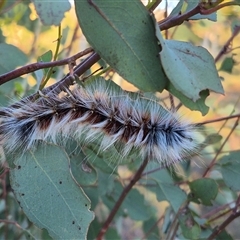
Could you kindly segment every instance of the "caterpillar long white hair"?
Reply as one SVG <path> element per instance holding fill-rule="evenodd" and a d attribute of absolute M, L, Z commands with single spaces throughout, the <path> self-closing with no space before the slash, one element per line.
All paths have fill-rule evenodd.
<path fill-rule="evenodd" d="M 103 81 L 96 81 L 84 87 L 80 86 L 76 87 L 71 91 L 66 89 L 67 94 L 61 98 L 58 94 L 51 94 L 46 97 L 41 97 L 34 102 L 26 99 L 8 107 L 4 107 L 0 109 L 0 135 L 5 147 L 6 151 L 11 152 L 17 149 L 24 151 L 32 148 L 38 140 L 51 141 L 56 142 L 57 137 L 62 136 L 64 140 L 70 137 L 79 139 L 81 135 L 85 135 L 85 142 L 93 142 L 97 139 L 101 139 L 100 150 L 105 151 L 114 144 L 121 143 L 122 148 L 121 155 L 125 158 L 132 149 L 137 149 L 142 158 L 153 159 L 164 165 L 170 165 L 195 152 L 197 147 L 196 134 L 196 126 L 186 121 L 181 120 L 175 111 L 169 111 L 153 100 L 148 100 L 138 95 L 133 98 L 126 92 L 116 88 Z"/>

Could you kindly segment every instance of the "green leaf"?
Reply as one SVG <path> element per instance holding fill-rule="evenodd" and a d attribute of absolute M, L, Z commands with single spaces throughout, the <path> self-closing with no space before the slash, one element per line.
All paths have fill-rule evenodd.
<path fill-rule="evenodd" d="M 19 49 L 16 47 L 12 45 L 3 43 L 0 43 L 0 75 L 13 70 L 18 67 L 26 64 L 28 60 L 27 56 Z M 1 86 L 0 93 L 0 102 L 1 106 L 9 104 L 9 100 L 17 97 L 15 96 L 21 94 L 23 89 L 25 89 L 27 83 L 26 79 L 24 79 L 19 77 L 17 78 L 12 80 L 5 83 Z M 22 89 L 19 86 L 21 85 Z"/>
<path fill-rule="evenodd" d="M 221 169 L 220 170 L 222 174 L 224 182 L 231 190 L 236 191 L 240 191 L 240 152 L 239 150 L 237 151 L 233 151 L 231 152 L 227 155 L 221 158 L 218 163 L 221 165 Z"/>
<path fill-rule="evenodd" d="M 4 43 L 0 43 L 0 74 L 2 74 L 12 70 L 19 66 L 25 65 L 28 59 L 27 57 L 21 50 L 14 46 L 9 44 Z"/>
<path fill-rule="evenodd" d="M 113 153 L 114 149 L 113 147 L 112 147 L 108 149 L 109 151 L 102 152 L 100 153 L 95 149 L 91 149 L 91 146 L 89 146 L 85 148 L 84 147 L 83 151 L 86 156 L 87 161 L 92 165 L 95 167 L 100 169 L 104 172 L 111 174 L 117 174 L 117 172 L 116 165 L 118 164 L 118 160 L 117 160 L 111 156 L 109 156 L 109 152 Z"/>
<path fill-rule="evenodd" d="M 182 8 L 185 3 L 185 0 L 180 0 L 169 15 L 169 16 L 173 17 L 174 16 L 178 16 L 180 12 L 181 13 L 182 12 Z"/>
<path fill-rule="evenodd" d="M 162 226 L 162 231 L 165 233 L 167 233 L 169 229 L 170 228 L 173 221 L 173 218 L 172 217 L 174 213 L 173 214 L 173 210 L 171 206 L 168 206 L 165 211 L 164 214 L 164 218 Z"/>
<path fill-rule="evenodd" d="M 98 220 L 96 217 L 91 223 L 89 229 L 87 237 L 87 239 L 92 240 L 92 239 L 96 239 L 97 236 L 102 226 L 102 225 Z"/>
<path fill-rule="evenodd" d="M 224 71 L 230 73 L 232 73 L 232 70 L 234 66 L 236 63 L 232 57 L 226 57 L 222 63 L 220 68 L 219 71 Z"/>
<path fill-rule="evenodd" d="M 138 221 L 144 221 L 150 218 L 152 214 L 151 209 L 147 204 L 145 200 L 143 195 L 136 189 L 132 189 L 127 195 L 122 204 L 120 208 L 122 210 L 118 212 L 118 215 L 127 215 L 132 219 Z M 120 195 L 124 189 L 122 185 L 118 182 L 116 182 L 114 187 L 110 193 L 109 192 L 107 196 L 102 196 L 102 200 L 105 205 L 110 209 L 112 209 L 117 200 L 119 199 Z"/>
<path fill-rule="evenodd" d="M 183 236 L 188 239 L 196 239 L 198 240 L 201 233 L 201 229 L 197 222 L 194 219 L 192 215 L 192 213 L 189 209 L 185 209 L 184 213 L 180 213 L 179 218 L 180 225 L 182 232 Z"/>
<path fill-rule="evenodd" d="M 224 93 L 222 85 L 216 69 L 213 57 L 209 53 L 205 48 L 201 47 L 197 47 L 191 44 L 190 43 L 172 40 L 164 40 L 159 29 L 156 25 L 156 34 L 161 44 L 162 48 L 160 55 L 161 60 L 165 73 L 174 87 L 184 95 L 195 102 L 201 98 L 200 93 L 204 90 L 211 90 L 218 93 Z"/>
<path fill-rule="evenodd" d="M 236 4 L 236 5 L 240 5 L 240 0 L 235 0 L 232 2 Z"/>
<path fill-rule="evenodd" d="M 199 236 L 199 240 L 204 240 L 209 239 L 207 238 L 211 235 L 212 231 L 211 227 L 209 225 L 209 228 L 202 228 L 201 231 L 201 235 Z M 206 225 L 207 224 L 203 225 L 206 226 Z"/>
<path fill-rule="evenodd" d="M 114 179 L 115 178 L 114 175 L 103 172 L 102 171 L 98 169 L 98 192 L 99 196 L 106 195 L 107 195 L 112 192 L 115 186 Z"/>
<path fill-rule="evenodd" d="M 153 91 L 151 92 L 161 91 L 166 87 L 167 80 L 161 67 L 161 62 L 157 57 L 160 50 L 157 42 L 153 20 L 149 13 L 144 6 L 139 0 L 133 0 L 111 1 L 105 0 L 97 1 L 93 1 L 94 5 L 91 5 L 88 0 L 80 1 L 75 0 L 76 13 L 82 30 L 86 38 L 91 45 L 108 64 L 113 68 L 124 78 L 143 91 Z"/>
<path fill-rule="evenodd" d="M 156 224 L 157 223 L 157 219 L 153 216 L 153 217 L 143 223 L 143 229 L 146 237 L 146 233 L 148 237 L 148 239 L 155 240 L 159 240 L 160 238 L 159 233 L 159 229 Z"/>
<path fill-rule="evenodd" d="M 236 14 L 235 16 L 231 21 L 231 28 L 232 34 L 235 30 L 237 26 L 238 28 L 240 25 L 240 20 Z M 240 2 L 240 0 L 239 0 L 239 4 Z"/>
<path fill-rule="evenodd" d="M 176 16 L 180 14 L 180 13 L 182 14 L 188 12 L 194 8 L 199 4 L 199 1 L 190 1 L 180 0 L 176 6 L 172 11 L 170 15 L 171 16 Z M 217 15 L 215 11 L 214 13 L 213 13 L 206 15 L 197 14 L 189 18 L 189 19 L 194 20 L 204 19 L 208 19 L 212 21 L 217 21 Z"/>
<path fill-rule="evenodd" d="M 112 240 L 117 239 L 121 239 L 121 238 L 118 233 L 116 229 L 115 228 L 111 228 L 111 226 L 106 233 L 105 235 L 105 239 L 107 239 L 111 240 L 112 238 Z"/>
<path fill-rule="evenodd" d="M 45 53 L 38 57 L 37 61 L 40 62 L 50 62 L 52 59 L 53 54 L 51 50 L 50 50 L 46 52 Z"/>
<path fill-rule="evenodd" d="M 35 152 L 29 151 L 27 152 L 15 161 L 16 167 L 10 171 L 10 175 L 11 185 L 17 200 L 24 212 L 32 222 L 38 226 L 38 227 L 47 229 L 50 235 L 51 236 L 56 239 L 86 239 L 87 231 L 90 223 L 93 219 L 93 214 L 90 210 L 90 202 L 80 187 L 73 179 L 69 169 L 69 159 L 65 152 L 60 148 L 54 145 L 40 144 Z"/>
<path fill-rule="evenodd" d="M 200 92 L 200 99 L 199 99 L 195 102 L 191 99 L 190 99 L 182 94 L 182 93 L 175 88 L 172 83 L 170 83 L 167 88 L 169 92 L 178 98 L 181 102 L 181 103 L 187 107 L 192 110 L 200 111 L 203 114 L 201 115 L 205 115 L 208 113 L 209 109 L 209 108 L 205 103 L 206 98 L 209 96 L 209 91 L 207 90 L 203 90 L 205 91 Z"/>
<path fill-rule="evenodd" d="M 177 186 L 174 183 L 172 179 L 167 170 L 163 169 L 163 170 L 152 173 L 148 175 L 148 179 L 152 179 L 153 180 L 157 183 L 157 187 L 154 189 L 157 197 L 158 201 L 163 201 L 165 200 L 169 202 L 176 214 L 182 205 L 187 199 L 187 196 L 185 192 Z M 154 163 L 150 162 L 148 165 L 148 169 L 160 167 L 157 163 Z"/>
<path fill-rule="evenodd" d="M 73 175 L 75 179 L 81 186 L 84 185 L 93 185 L 97 180 L 97 173 L 95 169 L 89 164 L 87 163 L 85 154 L 82 153 L 84 152 L 80 152 L 70 157 L 71 163 L 71 170 Z"/>
<path fill-rule="evenodd" d="M 36 11 L 40 18 L 41 22 L 45 25 L 54 25 L 58 26 L 61 22 L 64 16 L 65 12 L 70 10 L 71 6 L 68 0 L 54 1 L 43 1 L 33 0 L 33 3 L 36 9 Z"/>
<path fill-rule="evenodd" d="M 128 194 L 123 203 L 121 207 L 124 211 L 124 213 L 127 213 L 130 217 L 132 219 L 138 221 L 144 221 L 150 218 L 151 214 L 152 216 L 151 210 L 147 204 L 147 203 L 145 200 L 143 195 L 136 189 L 132 189 Z M 115 200 L 117 200 L 116 196 L 120 196 L 120 194 L 123 190 L 123 188 L 120 184 L 116 184 L 115 189 L 116 187 L 115 191 L 116 197 L 115 195 Z M 116 192 L 117 189 L 117 194 Z M 136 203 L 138 204 L 133 204 Z"/>
<path fill-rule="evenodd" d="M 200 200 L 201 203 L 207 206 L 212 206 L 211 200 L 213 200 L 216 198 L 218 191 L 218 186 L 216 182 L 213 179 L 203 178 L 202 179 L 198 179 L 190 183 L 189 186 L 191 190 L 191 195 L 192 200 L 197 202 Z"/>
<path fill-rule="evenodd" d="M 79 148 L 79 144 L 76 140 L 72 139 L 69 139 L 66 144 L 65 146 L 65 150 L 67 153 L 70 160 L 70 165 L 72 174 L 74 178 L 81 186 L 86 185 L 92 185 L 96 183 L 97 179 L 97 173 L 95 169 L 90 164 L 87 160 L 86 156 L 83 152 L 81 148 Z"/>
<path fill-rule="evenodd" d="M 217 235 L 216 240 L 233 240 L 233 238 L 224 228 L 224 230 L 220 232 L 221 233 Z"/>
<path fill-rule="evenodd" d="M 49 69 L 50 68 L 46 68 L 44 69 L 40 69 L 34 72 L 35 76 L 36 76 L 37 84 L 37 89 L 39 89 L 39 87 L 44 77 L 47 73 Z M 37 61 L 40 62 L 49 62 L 53 59 L 52 58 L 53 55 L 51 50 L 48 51 L 42 55 L 38 57 Z"/>
<path fill-rule="evenodd" d="M 212 145 L 217 143 L 221 141 L 222 140 L 222 136 L 217 133 L 213 133 L 213 134 L 208 135 L 205 139 L 203 144 L 206 146 Z"/>

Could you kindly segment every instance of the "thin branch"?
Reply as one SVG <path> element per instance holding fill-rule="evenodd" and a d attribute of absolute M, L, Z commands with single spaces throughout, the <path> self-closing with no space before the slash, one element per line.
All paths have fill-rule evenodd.
<path fill-rule="evenodd" d="M 228 212 L 232 212 L 232 211 L 231 207 L 230 209 L 228 209 L 224 212 L 223 212 L 216 216 L 208 220 L 208 224 L 215 221 L 220 218 L 228 214 L 230 213 Z"/>
<path fill-rule="evenodd" d="M 88 48 L 83 51 L 76 54 L 68 58 L 61 60 L 50 62 L 41 62 L 30 64 L 15 70 L 9 72 L 2 75 L 0 75 L 0 85 L 4 84 L 5 83 L 10 80 L 14 79 L 28 73 L 34 72 L 35 71 L 41 69 L 52 67 L 65 65 L 75 61 L 79 58 L 83 56 L 92 52 L 93 52 L 93 49 L 92 48 Z"/>
<path fill-rule="evenodd" d="M 48 87 L 43 89 L 42 92 L 46 96 L 53 92 L 56 94 L 60 93 L 60 92 L 65 90 L 66 88 L 67 87 L 73 84 L 75 80 L 74 76 L 80 76 L 85 72 L 94 64 L 101 59 L 100 58 L 100 57 L 95 51 L 92 55 L 85 59 L 85 60 L 75 67 L 72 76 L 71 74 L 67 74 L 64 78 L 52 85 Z M 35 93 L 27 97 L 28 99 L 33 101 L 35 99 L 40 96 L 39 95 L 38 93 Z M 11 105 L 14 106 L 14 105 L 15 104 Z"/>
<path fill-rule="evenodd" d="M 240 117 L 240 113 L 237 113 L 239 114 L 229 116 L 216 119 L 208 120 L 207 120 L 203 122 L 197 123 L 197 125 L 202 125 L 206 124 L 213 123 L 221 121 L 223 121 L 235 118 L 239 118 Z"/>
<path fill-rule="evenodd" d="M 176 26 L 181 25 L 184 21 L 188 21 L 189 19 L 195 15 L 199 14 L 204 15 L 208 15 L 217 11 L 218 10 L 227 6 L 233 5 L 237 5 L 231 2 L 220 4 L 212 8 L 208 9 L 205 8 L 204 3 L 200 2 L 198 5 L 191 10 L 183 14 L 180 13 L 179 15 L 175 16 L 170 16 L 166 18 L 158 23 L 160 29 L 163 30 L 169 29 Z"/>
<path fill-rule="evenodd" d="M 183 14 L 180 14 L 176 16 L 170 16 L 159 22 L 158 24 L 161 31 L 164 30 L 180 25 L 185 21 L 192 17 L 193 16 L 199 13 L 201 13 L 201 10 L 200 5 L 197 5 L 196 7 L 189 11 Z"/>
<path fill-rule="evenodd" d="M 209 211 L 201 216 L 201 219 L 207 219 L 218 213 L 222 211 L 226 211 L 231 210 L 230 205 L 231 205 L 235 202 L 233 201 L 230 202 L 223 205 L 221 205 L 217 207 L 210 211 Z M 208 219 L 208 222 L 213 221 L 213 219 L 212 217 L 209 221 Z M 229 210 L 226 210 L 227 209 Z"/>
<path fill-rule="evenodd" d="M 4 9 L 2 9 L 2 11 L 0 13 L 2 15 L 10 10 L 15 6 L 23 1 L 24 0 L 19 0 L 14 2 L 12 2 L 14 3 Z M 3 3 L 4 5 L 4 2 Z"/>
<path fill-rule="evenodd" d="M 240 216 L 240 211 L 233 211 L 233 213 L 219 226 L 215 228 L 215 229 L 212 233 L 208 238 L 207 240 L 212 240 L 216 239 L 216 236 L 220 234 L 227 226 L 228 225 L 235 219 Z"/>
<path fill-rule="evenodd" d="M 153 12 L 158 5 L 163 1 L 161 0 L 157 0 L 151 5 L 150 6 L 148 10 L 150 11 L 148 12 Z"/>
<path fill-rule="evenodd" d="M 141 177 L 143 172 L 147 165 L 148 161 L 148 159 L 145 159 L 140 167 L 129 184 L 125 187 L 116 203 L 115 204 L 110 214 L 105 222 L 98 235 L 96 239 L 98 240 L 102 240 L 102 239 L 109 227 L 113 219 L 120 207 L 127 195 L 135 184 Z"/>
<path fill-rule="evenodd" d="M 237 199 L 236 204 L 233 210 L 234 213 L 237 213 L 238 212 L 238 208 L 240 205 L 240 193 Z"/>
<path fill-rule="evenodd" d="M 207 168 L 202 176 L 203 178 L 206 177 L 211 168 L 213 167 L 216 161 L 218 156 L 221 152 L 223 148 L 228 141 L 228 139 L 229 139 L 231 135 L 234 131 L 238 125 L 240 117 L 239 119 L 239 116 L 235 123 L 233 127 L 223 143 L 217 152 L 215 156 Z"/>
<path fill-rule="evenodd" d="M 69 74 L 68 73 L 65 77 L 58 82 L 54 84 L 49 87 L 42 90 L 43 94 L 47 95 L 49 92 L 53 92 L 58 93 L 65 89 L 68 86 L 73 84 L 74 80 L 73 76 Z M 84 72 L 85 72 L 94 64 L 98 61 L 100 60 L 100 56 L 95 52 L 94 53 L 78 65 L 74 68 L 73 75 L 81 76 Z"/>
<path fill-rule="evenodd" d="M 177 239 L 176 238 L 176 234 L 179 227 L 179 222 L 177 222 L 173 230 L 172 235 L 170 239 L 171 240 Z"/>
<path fill-rule="evenodd" d="M 163 220 L 164 216 L 163 214 L 153 225 L 146 233 L 142 239 L 141 240 L 149 239 L 148 238 L 149 236 L 154 230 L 160 222 L 161 221 Z"/>
<path fill-rule="evenodd" d="M 231 36 L 227 41 L 221 50 L 218 54 L 215 59 L 215 63 L 219 61 L 219 60 L 223 55 L 227 53 L 229 46 L 235 37 L 239 34 L 240 30 L 240 26 L 236 26 L 234 29 L 234 30 Z"/>
<path fill-rule="evenodd" d="M 142 176 L 142 177 L 150 174 L 161 170 L 167 168 L 163 166 L 160 167 L 156 168 L 149 171 L 143 173 Z"/>
<path fill-rule="evenodd" d="M 201 14 L 204 15 L 208 15 L 218 11 L 219 10 L 225 7 L 229 6 L 240 5 L 235 3 L 235 2 L 228 2 L 220 4 L 219 4 L 214 7 L 207 9 L 204 8 L 204 3 L 200 5 L 202 5 Z"/>
<path fill-rule="evenodd" d="M 0 179 L 4 177 L 10 170 L 10 168 L 6 167 L 5 167 L 3 172 L 1 173 L 0 178 Z"/>
<path fill-rule="evenodd" d="M 0 222 L 8 224 L 12 224 L 16 226 L 18 228 L 22 230 L 24 229 L 17 223 L 17 222 L 3 219 L 0 219 Z"/>

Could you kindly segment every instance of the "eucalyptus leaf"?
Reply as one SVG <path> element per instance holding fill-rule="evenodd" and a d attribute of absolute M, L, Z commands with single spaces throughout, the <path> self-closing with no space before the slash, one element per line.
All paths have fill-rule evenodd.
<path fill-rule="evenodd" d="M 125 79 L 140 89 L 146 91 L 153 91 L 151 92 L 161 91 L 166 87 L 167 80 L 161 66 L 161 62 L 157 57 L 160 50 L 155 34 L 154 23 L 152 17 L 142 3 L 138 0 L 133 0 L 111 1 L 105 0 L 93 1 L 92 4 L 88 0 L 79 1 L 75 0 L 75 8 L 79 23 L 86 38 L 91 45 L 107 63 Z"/>
<path fill-rule="evenodd" d="M 231 190 L 236 191 L 240 191 L 240 152 L 239 150 L 237 151 L 233 151 L 231 152 L 227 155 L 221 158 L 218 163 L 220 164 L 221 168 L 220 170 L 223 176 L 224 181 L 225 183 Z"/>
<path fill-rule="evenodd" d="M 174 183 L 170 175 L 166 169 L 162 169 L 162 170 L 155 172 L 152 173 L 148 175 L 148 179 L 152 179 L 153 180 L 157 183 L 157 187 L 154 190 L 156 194 L 158 201 L 163 201 L 165 200 L 169 202 L 169 203 L 172 207 L 175 213 L 177 213 L 179 209 L 182 205 L 187 199 L 187 196 L 185 192 L 176 185 Z M 149 162 L 148 167 L 152 168 L 156 168 L 160 166 L 158 164 L 154 162 Z"/>
<path fill-rule="evenodd" d="M 120 208 L 121 210 L 122 211 L 118 211 L 118 216 L 121 215 L 127 215 L 132 219 L 138 221 L 143 221 L 147 220 L 151 217 L 152 213 L 152 209 L 147 203 L 145 200 L 144 196 L 136 189 L 132 189 L 127 195 L 122 204 Z M 114 187 L 111 192 L 110 191 L 106 197 L 102 196 L 103 203 L 110 209 L 112 209 L 117 200 L 119 199 L 120 195 L 124 189 L 122 185 L 118 182 L 116 181 Z M 138 204 L 133 204 L 136 203 Z"/>
<path fill-rule="evenodd" d="M 39 89 L 39 87 L 44 77 L 47 73 L 49 69 L 50 68 L 46 68 L 44 69 L 40 69 L 34 72 L 35 76 L 36 76 L 37 84 L 37 89 Z M 51 50 L 48 51 L 42 55 L 38 57 L 37 61 L 40 62 L 49 62 L 53 59 L 52 58 L 53 55 Z"/>
<path fill-rule="evenodd" d="M 233 240 L 234 239 L 224 228 L 224 230 L 220 232 L 221 233 L 217 235 L 216 240 Z"/>
<path fill-rule="evenodd" d="M 188 239 L 194 239 L 199 240 L 199 237 L 201 233 L 201 229 L 197 222 L 194 220 L 192 212 L 188 209 L 184 209 L 184 211 L 182 214 L 180 211 L 179 218 L 180 225 L 182 232 L 183 236 Z"/>
<path fill-rule="evenodd" d="M 185 4 L 185 0 L 181 0 L 179 1 L 178 2 L 176 6 L 175 6 L 169 15 L 170 16 L 174 17 L 172 16 L 178 16 L 180 12 L 181 14 L 182 11 L 182 9 L 184 2 Z"/>
<path fill-rule="evenodd" d="M 0 74 L 2 74 L 15 69 L 17 67 L 26 64 L 27 60 L 28 60 L 27 57 L 21 50 L 14 46 L 10 44 L 2 43 L 0 43 Z"/>
<path fill-rule="evenodd" d="M 222 136 L 221 135 L 217 133 L 212 133 L 214 134 L 210 134 L 206 136 L 206 139 L 205 139 L 203 144 L 206 146 L 211 145 L 218 143 L 222 140 Z"/>
<path fill-rule="evenodd" d="M 203 179 L 198 179 L 190 183 L 189 186 L 191 190 L 191 198 L 194 202 L 195 199 L 196 201 L 200 200 L 201 203 L 207 206 L 212 206 L 212 202 L 211 201 L 215 199 L 218 193 L 218 186 L 215 180 L 207 178 L 201 178 Z"/>
<path fill-rule="evenodd" d="M 236 63 L 233 58 L 234 57 L 226 57 L 223 61 L 219 70 L 222 71 L 229 72 L 227 73 L 232 73 L 233 68 Z"/>
<path fill-rule="evenodd" d="M 93 219 L 93 214 L 90 210 L 90 201 L 84 193 L 80 186 L 76 184 L 70 173 L 69 166 L 69 160 L 67 155 L 62 149 L 57 146 L 48 144 L 40 144 L 36 151 L 28 151 L 15 160 L 15 168 L 11 170 L 10 175 L 11 185 L 17 200 L 24 212 L 31 221 L 40 228 L 45 228 L 54 239 L 86 239 L 86 237 L 89 225 Z"/>
<path fill-rule="evenodd" d="M 58 26 L 61 22 L 64 17 L 65 12 L 69 11 L 71 7 L 71 6 L 68 0 L 63 0 L 59 1 L 53 0 L 55 1 L 43 1 L 33 0 L 33 3 L 40 18 L 42 23 L 45 25 L 54 25 Z"/>
<path fill-rule="evenodd" d="M 82 152 L 77 153 L 79 154 L 74 154 L 71 158 L 70 156 L 71 166 L 71 170 L 73 175 L 75 179 L 81 186 L 84 185 L 92 185 L 96 183 L 97 179 L 97 173 L 95 168 L 94 168 L 85 160 L 86 158 L 85 154 Z"/>
<path fill-rule="evenodd" d="M 215 66 L 214 59 L 206 49 L 202 47 L 197 47 L 191 44 L 190 43 L 172 40 L 164 40 L 159 29 L 156 25 L 156 34 L 159 40 L 162 47 L 162 51 L 160 53 L 161 62 L 165 72 L 170 81 L 176 89 L 176 90 L 180 92 L 185 96 L 195 102 L 201 98 L 200 93 L 204 90 L 211 90 L 215 92 L 223 94 L 224 93 L 222 85 Z"/>
<path fill-rule="evenodd" d="M 181 101 L 181 103 L 187 107 L 192 110 L 199 111 L 203 114 L 201 115 L 205 115 L 208 113 L 209 109 L 209 108 L 205 103 L 206 98 L 209 96 L 209 91 L 207 90 L 201 91 L 199 95 L 201 97 L 195 102 L 189 98 L 184 95 L 174 87 L 172 83 L 169 83 L 168 88 L 167 86 L 168 91 L 176 97 Z"/>
<path fill-rule="evenodd" d="M 153 217 L 143 223 L 143 229 L 145 233 L 145 236 L 147 233 L 148 239 L 155 240 L 159 240 L 160 238 L 159 234 L 159 230 L 158 227 L 155 227 L 158 220 L 153 216 Z"/>

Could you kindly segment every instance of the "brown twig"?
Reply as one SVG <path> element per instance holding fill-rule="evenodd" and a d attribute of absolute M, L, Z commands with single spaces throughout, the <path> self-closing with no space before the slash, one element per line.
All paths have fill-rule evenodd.
<path fill-rule="evenodd" d="M 208 15 L 217 11 L 218 10 L 227 6 L 233 5 L 237 5 L 231 2 L 220 4 L 212 8 L 208 9 L 205 8 L 204 3 L 201 3 L 201 1 L 198 5 L 191 10 L 183 14 L 180 14 L 176 16 L 170 16 L 166 18 L 158 23 L 160 29 L 163 30 L 169 29 L 176 26 L 181 25 L 184 21 L 188 21 L 189 19 L 195 15 L 199 14 L 204 15 Z"/>
<path fill-rule="evenodd" d="M 214 217 L 208 220 L 208 224 L 215 221 L 220 218 L 228 214 L 228 213 L 232 211 L 231 207 L 230 209 L 226 209 L 225 211 Z"/>
<path fill-rule="evenodd" d="M 189 19 L 191 17 L 199 13 L 200 13 L 201 7 L 200 9 L 200 5 L 197 5 L 196 7 L 189 11 L 183 14 L 182 14 L 175 16 L 170 16 L 159 22 L 158 24 L 161 31 L 164 30 L 169 29 L 176 26 L 180 25 L 185 21 Z"/>
<path fill-rule="evenodd" d="M 11 4 L 12 5 L 5 7 L 7 8 L 2 9 L 2 11 L 0 13 L 2 15 L 10 10 L 15 6 L 23 1 L 24 0 L 18 0 L 14 2 Z"/>
<path fill-rule="evenodd" d="M 227 41 L 221 50 L 218 54 L 215 59 L 215 63 L 219 61 L 222 56 L 227 53 L 229 46 L 233 40 L 238 34 L 240 31 L 240 26 L 236 26 L 234 29 L 234 30 L 231 36 Z"/>
<path fill-rule="evenodd" d="M 225 140 L 222 144 L 218 151 L 217 152 L 215 156 L 207 168 L 202 176 L 203 178 L 206 177 L 211 168 L 213 167 L 216 161 L 218 156 L 221 152 L 223 148 L 227 142 L 231 135 L 234 131 L 238 125 L 240 117 L 238 117 L 233 127 L 229 133 Z"/>
<path fill-rule="evenodd" d="M 12 224 L 16 226 L 17 228 L 22 229 L 22 228 L 17 222 L 3 219 L 0 219 L 0 222 L 8 224 Z"/>
<path fill-rule="evenodd" d="M 110 214 L 105 222 L 98 235 L 96 239 L 98 240 L 102 240 L 103 237 L 110 225 L 113 219 L 127 195 L 135 184 L 141 177 L 143 172 L 147 165 L 148 161 L 148 159 L 145 159 L 140 167 L 129 184 L 125 187 L 116 203 L 115 204 Z"/>
<path fill-rule="evenodd" d="M 62 79 L 58 82 L 48 87 L 43 89 L 42 92 L 46 96 L 53 92 L 56 94 L 60 93 L 63 89 L 64 91 L 66 87 L 72 85 L 74 82 L 74 77 L 72 76 L 74 75 L 79 76 L 80 76 L 85 72 L 94 64 L 98 61 L 100 60 L 100 56 L 95 52 L 94 53 L 78 65 L 74 68 L 73 75 L 72 75 L 69 74 L 68 74 Z M 38 97 L 38 93 L 35 93 L 27 97 L 29 100 L 33 100 L 37 95 Z"/>
<path fill-rule="evenodd" d="M 92 52 L 93 52 L 93 49 L 92 48 L 88 48 L 83 51 L 76 54 L 68 58 L 56 61 L 50 62 L 39 62 L 27 65 L 18 69 L 12 71 L 4 74 L 0 76 L 0 85 L 5 83 L 10 80 L 14 79 L 28 73 L 34 72 L 35 71 L 41 69 L 52 67 L 65 65 L 75 61 L 79 58 L 83 56 Z"/>
<path fill-rule="evenodd" d="M 208 120 L 207 120 L 203 122 L 197 123 L 197 125 L 202 125 L 206 124 L 213 123 L 221 121 L 223 121 L 235 118 L 239 118 L 240 117 L 240 113 L 237 113 L 239 114 L 229 116 L 216 119 Z"/>
<path fill-rule="evenodd" d="M 45 89 L 43 89 L 42 93 L 46 95 L 50 92 L 53 92 L 58 93 L 65 89 L 68 86 L 73 84 L 74 80 L 73 76 L 69 74 L 63 78 L 63 79 L 56 83 Z M 98 61 L 100 60 L 100 56 L 95 52 L 94 53 L 78 65 L 74 68 L 73 75 L 81 76 L 81 75 L 85 72 L 94 64 Z"/>
<path fill-rule="evenodd" d="M 215 215 L 220 212 L 225 211 L 227 210 L 225 209 L 231 210 L 230 205 L 231 205 L 235 202 L 233 201 L 228 203 L 227 203 L 223 205 L 221 205 L 217 207 L 212 210 L 209 211 L 201 216 L 201 219 L 206 219 L 210 218 L 210 217 Z M 212 218 L 209 220 L 207 221 L 209 222 L 214 220 L 215 218 L 216 217 Z"/>
<path fill-rule="evenodd" d="M 235 219 L 240 216 L 240 211 L 238 209 L 240 202 L 240 195 L 239 195 L 237 200 L 236 203 L 235 207 L 232 209 L 232 213 L 220 226 L 216 227 L 214 231 L 212 233 L 208 238 L 207 240 L 212 240 L 216 238 L 216 236 L 220 234 L 227 226 L 228 225 Z"/>
<path fill-rule="evenodd" d="M 148 9 L 150 11 L 148 12 L 153 12 L 158 5 L 163 1 L 161 0 L 157 0 L 152 4 L 154 5 L 150 5 L 152 6 Z"/>
<path fill-rule="evenodd" d="M 162 221 L 164 217 L 164 215 L 162 215 L 153 225 L 146 233 L 142 239 L 140 240 L 143 240 L 148 239 L 148 238 L 151 233 L 152 231 L 153 233 L 153 230 L 157 227 L 161 220 Z"/>

